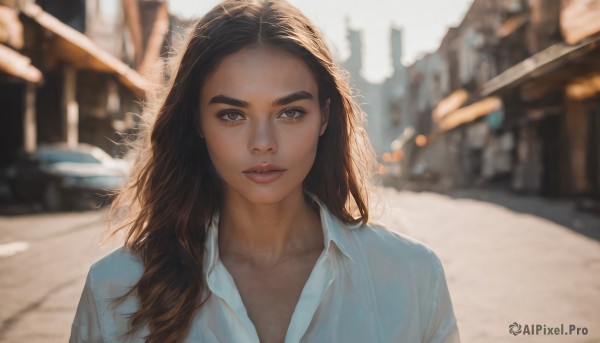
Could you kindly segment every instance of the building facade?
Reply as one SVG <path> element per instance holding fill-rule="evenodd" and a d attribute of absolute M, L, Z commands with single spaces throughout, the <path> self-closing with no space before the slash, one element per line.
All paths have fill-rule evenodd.
<path fill-rule="evenodd" d="M 407 69 L 413 71 L 409 91 L 418 102 L 409 106 L 419 132 L 428 137 L 427 144 L 414 150 L 412 163 L 417 164 L 429 155 L 443 157 L 445 166 L 429 165 L 447 185 L 460 186 L 497 182 L 516 191 L 552 196 L 573 195 L 593 199 L 600 198 L 599 138 L 600 70 L 600 1 L 586 0 L 543 1 L 539 0 L 475 0 L 459 26 L 449 30 L 435 53 L 426 56 Z M 444 68 L 427 68 L 433 55 L 440 59 Z M 434 142 L 441 142 L 445 149 L 440 150 Z M 426 93 L 427 102 L 422 102 L 421 93 Z M 439 85 L 425 87 L 430 80 Z"/>
<path fill-rule="evenodd" d="M 145 67 L 158 60 L 166 31 L 164 19 L 167 9 L 164 1 L 92 0 L 71 0 L 58 2 L 45 0 L 1 0 L 0 5 L 0 32 L 8 32 L 4 38 L 0 35 L 0 74 L 0 87 L 3 91 L 0 104 L 5 110 L 6 125 L 1 126 L 0 168 L 6 166 L 21 152 L 33 152 L 39 144 L 63 142 L 73 145 L 82 142 L 98 146 L 113 155 L 123 154 L 122 136 L 135 131 L 140 100 L 145 99 L 151 80 L 145 73 Z M 137 44 L 136 39 L 142 40 L 143 44 Z"/>

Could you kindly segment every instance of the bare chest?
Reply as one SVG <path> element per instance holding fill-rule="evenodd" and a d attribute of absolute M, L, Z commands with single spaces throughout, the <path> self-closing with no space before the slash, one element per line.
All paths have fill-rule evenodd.
<path fill-rule="evenodd" d="M 319 255 L 316 254 L 302 261 L 287 263 L 272 269 L 263 269 L 249 268 L 233 264 L 226 265 L 234 280 L 250 319 L 255 327 L 261 343 L 280 343 L 284 342 L 291 319 L 301 294 Z"/>

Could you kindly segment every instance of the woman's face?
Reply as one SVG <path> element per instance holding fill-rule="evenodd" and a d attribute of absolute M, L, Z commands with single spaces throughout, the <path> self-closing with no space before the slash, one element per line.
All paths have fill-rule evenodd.
<path fill-rule="evenodd" d="M 319 137 L 327 127 L 328 105 L 323 109 L 319 106 L 317 84 L 313 74 L 304 61 L 277 47 L 253 45 L 245 48 L 225 58 L 205 82 L 200 92 L 200 130 L 206 143 L 211 160 L 224 183 L 227 197 L 240 197 L 252 203 L 268 204 L 280 201 L 294 192 L 301 192 L 303 181 L 312 167 L 316 154 Z"/>

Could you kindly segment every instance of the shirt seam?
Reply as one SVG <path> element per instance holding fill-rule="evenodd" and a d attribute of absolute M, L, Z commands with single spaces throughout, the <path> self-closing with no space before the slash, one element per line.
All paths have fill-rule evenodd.
<path fill-rule="evenodd" d="M 370 268 L 361 268 L 366 275 L 360 273 L 362 283 L 367 288 L 368 300 L 371 305 L 371 308 L 375 309 L 374 313 L 374 317 L 379 315 L 379 307 L 378 307 L 375 295 L 375 291 L 371 282 L 367 282 L 367 280 L 373 280 L 374 278 Z M 356 242 L 353 240 L 352 242 L 356 250 L 360 250 L 359 251 L 363 266 L 368 266 L 367 259 L 365 252 L 362 248 L 356 248 Z M 381 335 L 382 331 L 381 325 L 379 319 L 375 318 L 374 322 L 377 328 L 377 334 L 378 342 L 383 342 Z"/>
<path fill-rule="evenodd" d="M 89 277 L 90 284 L 89 285 L 90 291 L 90 295 L 94 304 L 96 315 L 98 322 L 98 324 L 102 341 L 103 343 L 105 340 L 105 331 L 104 322 L 102 316 L 99 312 L 101 308 L 98 303 L 98 299 L 95 295 L 94 286 L 95 283 L 93 279 L 93 268 L 94 270 L 93 266 L 90 270 Z"/>
<path fill-rule="evenodd" d="M 436 296 L 439 291 L 441 280 L 441 273 L 443 273 L 441 262 L 432 251 L 428 249 L 429 260 L 433 263 L 433 268 L 434 284 L 432 288 L 430 296 L 432 305 L 429 310 L 424 333 L 423 339 L 430 338 L 425 336 L 429 335 L 428 329 L 431 329 L 432 320 L 439 307 L 439 300 L 437 296 Z M 434 330 L 431 334 L 432 338 L 436 335 Z"/>

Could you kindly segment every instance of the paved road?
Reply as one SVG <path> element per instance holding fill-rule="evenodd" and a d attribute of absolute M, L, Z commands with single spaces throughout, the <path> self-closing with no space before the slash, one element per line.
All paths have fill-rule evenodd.
<path fill-rule="evenodd" d="M 585 343 L 600 342 L 600 244 L 594 235 L 600 232 L 600 219 L 577 213 L 569 202 L 551 202 L 532 197 L 519 197 L 502 192 L 470 191 L 445 195 L 429 193 L 397 192 L 389 188 L 381 190 L 377 217 L 391 228 L 419 239 L 433 248 L 443 261 L 464 342 L 572 342 Z M 89 264 L 116 246 L 114 242 L 98 248 L 106 227 L 106 211 L 29 215 L 0 218 L 0 342 L 35 343 L 66 342 L 74 312 Z M 587 335 L 556 336 L 512 336 L 508 331 L 512 322 L 522 325 L 537 324 L 549 327 L 572 324 L 587 329 Z"/>
<path fill-rule="evenodd" d="M 397 192 L 385 189 L 383 199 L 394 206 L 383 211 L 382 221 L 395 228 L 428 244 L 436 251 L 443 261 L 462 337 L 464 342 L 572 342 L 586 343 L 600 342 L 600 243 L 580 233 L 592 235 L 600 232 L 600 219 L 575 212 L 572 204 L 564 201 L 548 201 L 533 197 L 517 196 L 502 192 L 466 191 L 449 196 L 432 193 Z M 516 322 L 524 329 L 524 324 L 546 325 L 547 328 L 571 324 L 588 329 L 588 335 L 557 336 L 509 335 L 509 324 Z"/>
<path fill-rule="evenodd" d="M 14 217 L 0 217 L 0 342 L 46 343 L 67 342 L 74 313 L 90 263 L 105 253 L 111 248 L 110 244 L 100 249 L 98 244 L 106 227 L 106 211 L 54 214 L 44 214 Z"/>

